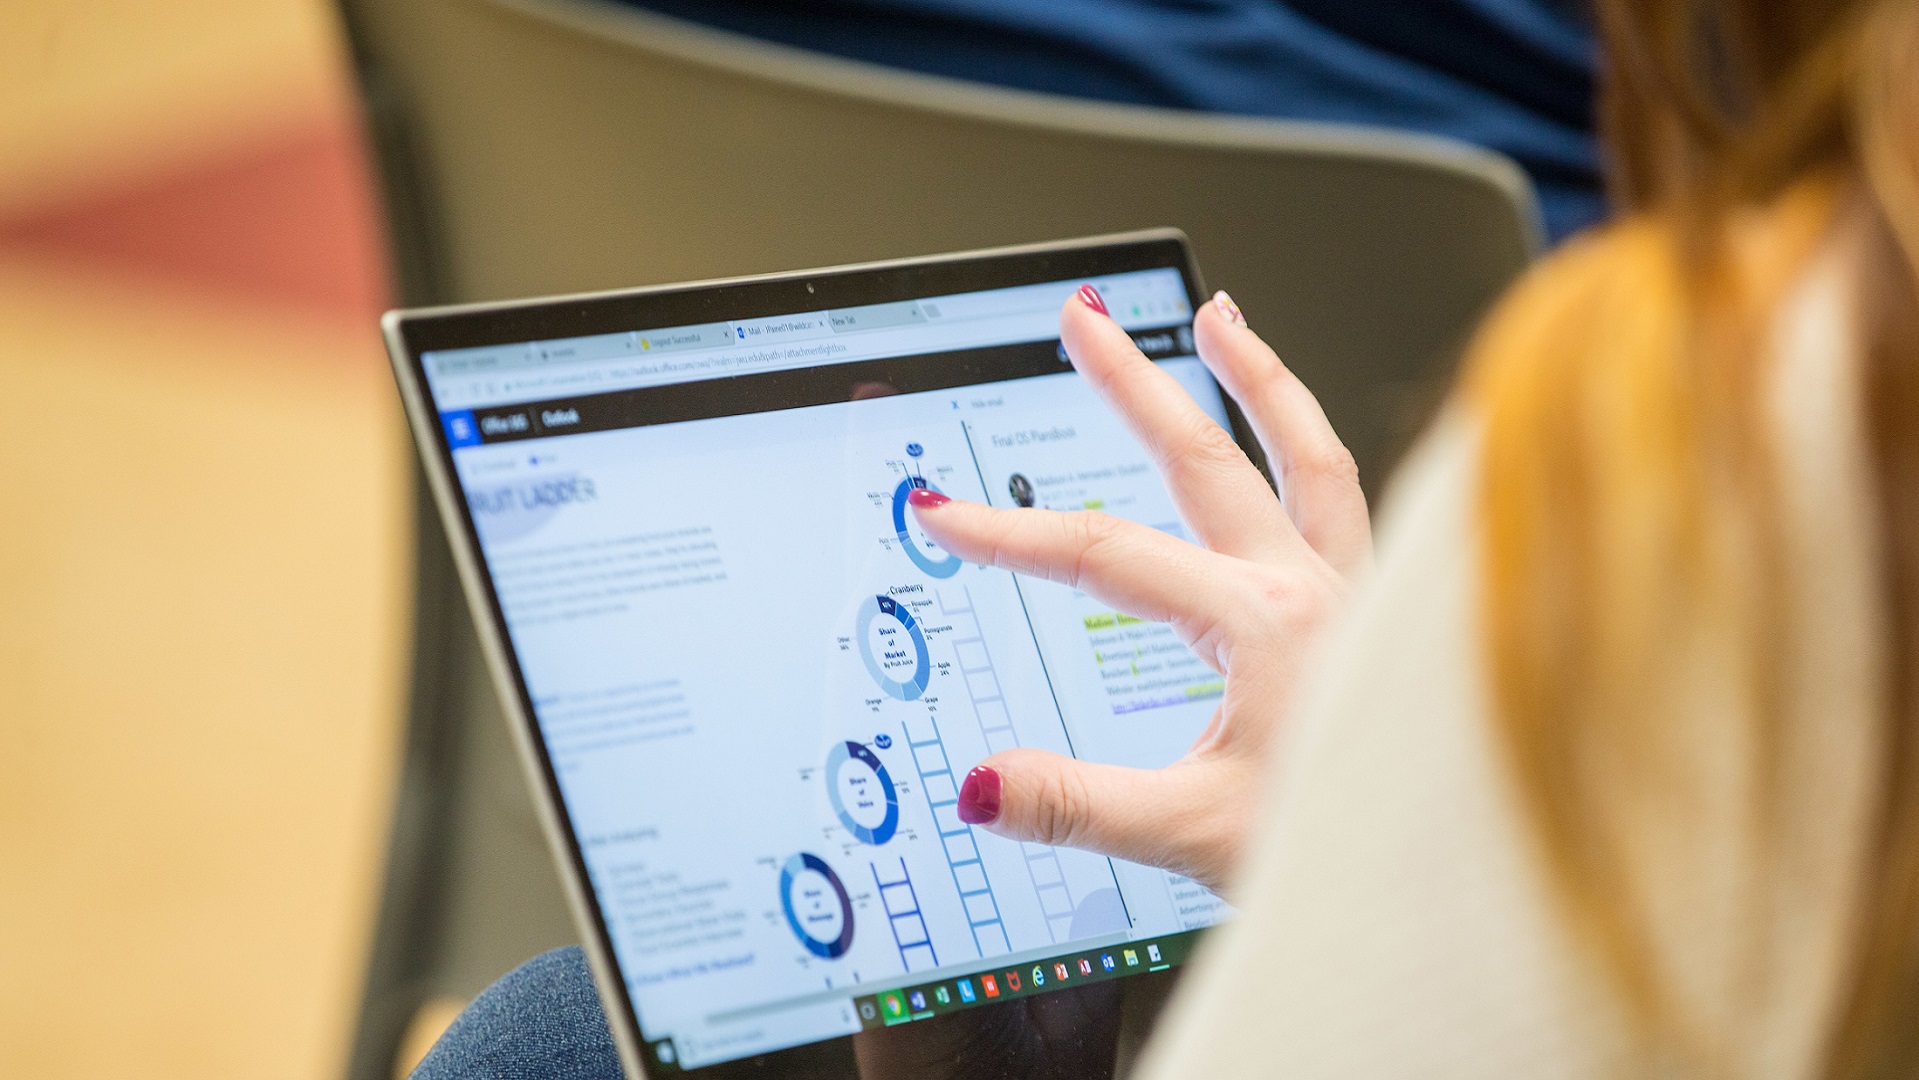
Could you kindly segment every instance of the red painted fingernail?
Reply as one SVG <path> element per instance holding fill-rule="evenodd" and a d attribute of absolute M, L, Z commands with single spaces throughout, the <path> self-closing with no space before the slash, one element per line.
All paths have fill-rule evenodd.
<path fill-rule="evenodd" d="M 930 488 L 922 487 L 916 487 L 909 491 L 907 501 L 915 507 L 930 508 L 941 506 L 952 501 L 949 497 Z"/>
<path fill-rule="evenodd" d="M 1097 289 L 1090 284 L 1082 284 L 1077 291 L 1077 297 L 1086 306 L 1103 315 L 1110 315 L 1109 311 Z"/>
<path fill-rule="evenodd" d="M 1219 313 L 1229 321 L 1241 327 L 1247 326 L 1247 322 L 1240 308 L 1225 291 L 1221 290 L 1214 295 L 1213 302 Z"/>
<path fill-rule="evenodd" d="M 957 812 L 961 822 L 969 824 L 988 824 L 998 817 L 1001 806 L 1001 776 L 996 770 L 982 765 L 975 768 L 968 773 L 961 787 L 958 798 Z"/>

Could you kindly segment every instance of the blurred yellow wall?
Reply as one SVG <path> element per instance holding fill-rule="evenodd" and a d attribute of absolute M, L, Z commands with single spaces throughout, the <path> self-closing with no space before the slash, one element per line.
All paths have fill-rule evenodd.
<path fill-rule="evenodd" d="M 338 107 L 343 84 L 331 10 L 317 0 L 10 0 L 0 6 L 0 201 L 6 211 L 140 180 L 147 175 L 199 160 Z"/>
<path fill-rule="evenodd" d="M 223 188 L 195 183 L 196 169 L 225 177 L 255 149 L 352 122 L 327 8 L 305 0 L 13 0 L 0 5 L 0 482 L 0 1027 L 0 1078 L 335 1077 L 341 1070 L 367 940 L 394 766 L 405 635 L 404 445 L 374 326 L 364 311 L 235 291 L 157 256 L 116 261 L 60 246 L 62 235 L 112 235 L 120 219 L 92 206 L 137 206 L 143 222 L 163 221 L 183 189 L 218 213 Z M 34 244 L 9 244 L 9 221 L 61 219 Z M 272 179 L 248 198 L 272 207 Z M 154 183 L 177 195 L 142 197 Z"/>

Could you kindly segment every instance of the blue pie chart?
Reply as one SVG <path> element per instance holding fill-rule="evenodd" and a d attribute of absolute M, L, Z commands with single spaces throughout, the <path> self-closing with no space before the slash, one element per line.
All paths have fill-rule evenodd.
<path fill-rule="evenodd" d="M 840 822 L 861 842 L 876 846 L 886 843 L 897 831 L 900 815 L 897 793 L 889 774 L 871 749 L 855 740 L 835 744 L 827 759 L 825 773 L 830 801 Z"/>
<path fill-rule="evenodd" d="M 812 853 L 800 853 L 792 856 L 782 867 L 780 879 L 781 902 L 790 928 L 805 948 L 814 955 L 826 959 L 838 958 L 846 953 L 853 941 L 854 919 L 849 894 L 838 876 L 824 860 Z"/>
<path fill-rule="evenodd" d="M 953 577 L 963 565 L 961 560 L 937 547 L 928 539 L 915 537 L 909 527 L 909 512 L 908 495 L 916 488 L 939 490 L 921 477 L 909 476 L 900 482 L 893 496 L 893 519 L 902 549 L 913 563 L 930 576 L 941 579 Z"/>
<path fill-rule="evenodd" d="M 930 675 L 930 660 L 924 634 L 904 605 L 887 596 L 877 596 L 861 603 L 857 633 L 858 645 L 866 668 L 885 693 L 901 700 L 916 700 L 926 691 Z"/>

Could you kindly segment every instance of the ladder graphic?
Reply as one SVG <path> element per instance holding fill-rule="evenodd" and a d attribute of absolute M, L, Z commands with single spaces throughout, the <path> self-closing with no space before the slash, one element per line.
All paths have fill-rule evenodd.
<path fill-rule="evenodd" d="M 906 734 L 937 831 L 980 956 L 984 958 L 1011 951 L 997 902 L 986 876 L 970 826 L 959 820 L 957 813 L 957 787 L 936 721 L 930 717 L 908 720 Z"/>
<path fill-rule="evenodd" d="M 870 865 L 904 968 L 908 973 L 938 967 L 937 954 L 931 942 L 913 883 L 904 859 L 887 860 L 886 867 L 888 880 L 883 878 L 879 861 Z"/>
<path fill-rule="evenodd" d="M 935 591 L 943 618 L 949 622 L 958 666 L 989 749 L 993 753 L 1020 746 L 968 588 L 961 586 L 957 590 L 943 589 Z M 1074 903 L 1055 849 L 1044 845 L 1022 842 L 1020 847 L 1054 943 L 1062 941 L 1069 933 Z"/>

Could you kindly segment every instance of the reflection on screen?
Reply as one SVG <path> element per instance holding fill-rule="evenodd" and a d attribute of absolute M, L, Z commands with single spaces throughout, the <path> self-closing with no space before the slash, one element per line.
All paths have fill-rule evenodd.
<path fill-rule="evenodd" d="M 1054 347 L 1057 307 L 1078 281 L 898 304 L 427 356 L 427 368 L 478 536 L 623 976 L 658 1065 L 686 1068 L 1173 964 L 1223 907 L 1208 890 L 1171 874 L 1086 853 L 1007 841 L 959 822 L 955 798 L 965 772 L 990 753 L 1021 746 L 1125 765 L 1160 766 L 1175 760 L 1205 725 L 1224 686 L 1165 626 L 1141 621 L 1070 589 L 960 562 L 920 532 L 906 498 L 918 486 L 1003 507 L 1095 508 L 1184 536 L 1177 513 L 1141 448 L 1070 369 L 948 389 L 865 393 L 797 409 L 618 427 L 612 395 L 690 379 L 929 354 L 926 364 L 950 363 L 967 348 Z M 1175 270 L 1097 279 L 1117 317 L 1205 407 L 1224 420 L 1219 393 L 1191 351 L 1186 293 Z"/>

